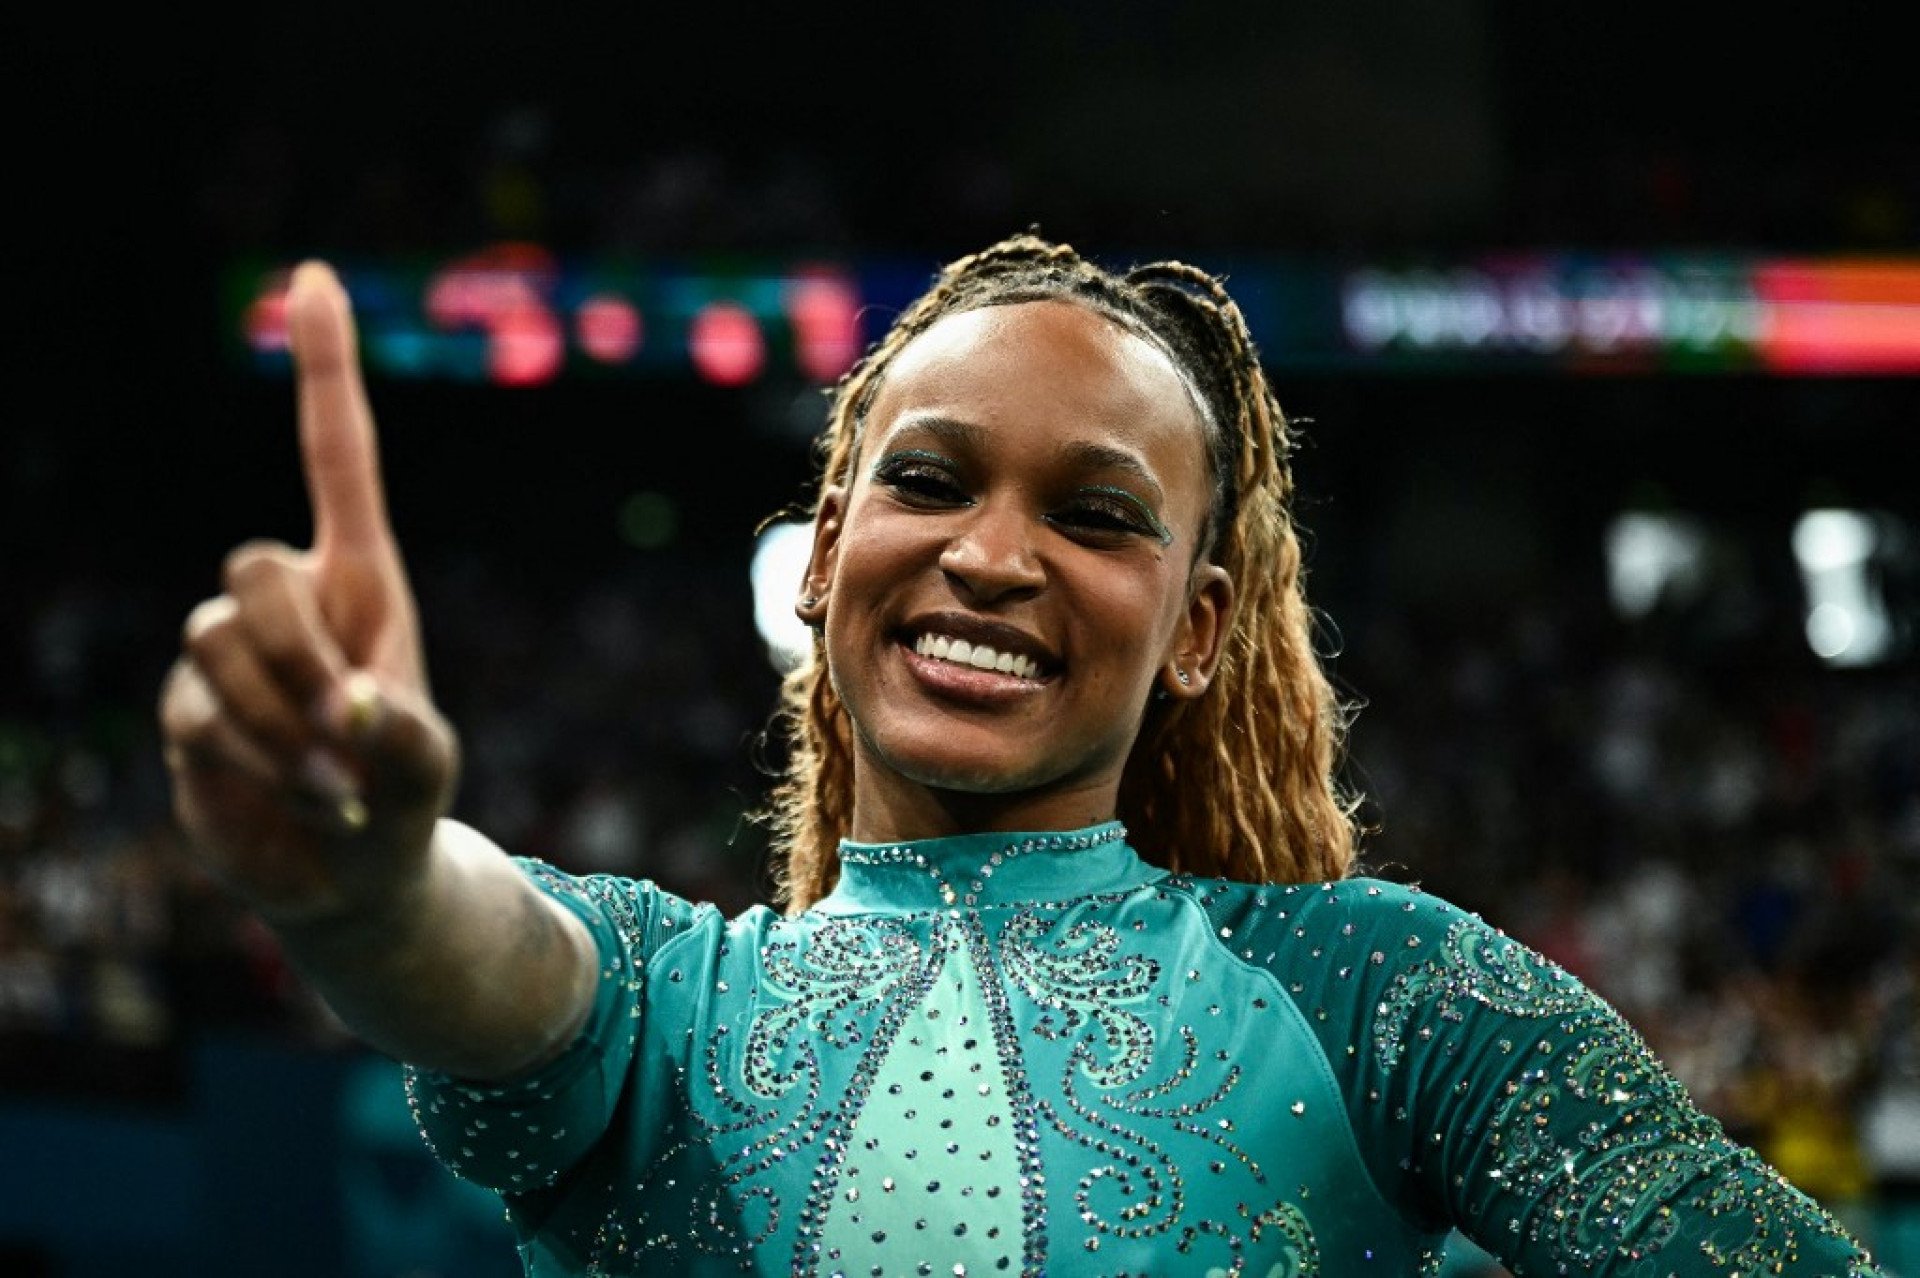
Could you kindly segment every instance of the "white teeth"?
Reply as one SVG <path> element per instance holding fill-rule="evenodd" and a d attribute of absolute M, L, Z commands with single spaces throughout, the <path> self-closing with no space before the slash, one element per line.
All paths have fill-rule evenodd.
<path fill-rule="evenodd" d="M 925 634 L 914 642 L 914 651 L 920 655 L 986 670 L 1009 674 L 1019 678 L 1031 678 L 1037 676 L 1038 664 L 1024 655 L 998 651 L 985 645 L 975 645 L 966 640 L 952 639 L 943 635 Z"/>

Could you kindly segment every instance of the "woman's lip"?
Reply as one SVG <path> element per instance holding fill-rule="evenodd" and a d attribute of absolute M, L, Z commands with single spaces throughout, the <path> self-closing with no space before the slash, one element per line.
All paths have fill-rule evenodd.
<path fill-rule="evenodd" d="M 1016 703 L 1045 689 L 1050 680 L 1025 678 L 992 670 L 986 670 L 919 654 L 906 644 L 897 644 L 916 680 L 923 686 L 947 698 L 983 705 L 1004 705 Z"/>

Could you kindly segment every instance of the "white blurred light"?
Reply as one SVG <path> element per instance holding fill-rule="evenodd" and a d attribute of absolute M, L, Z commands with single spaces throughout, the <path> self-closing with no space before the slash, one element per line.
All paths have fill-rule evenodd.
<path fill-rule="evenodd" d="M 1822 602 L 1811 609 L 1806 617 L 1805 630 L 1810 647 L 1821 659 L 1831 661 L 1842 657 L 1854 642 L 1857 628 L 1853 613 L 1837 604 L 1830 602 Z"/>
<path fill-rule="evenodd" d="M 1703 582 L 1706 557 L 1706 538 L 1695 521 L 1679 516 L 1629 511 L 1614 518 L 1607 531 L 1605 545 L 1610 596 L 1617 611 L 1626 617 L 1645 617 L 1668 592 L 1694 593 Z"/>
<path fill-rule="evenodd" d="M 1844 568 L 1864 562 L 1873 548 L 1875 535 L 1871 520 L 1858 512 L 1832 509 L 1808 511 L 1797 523 L 1793 535 L 1794 552 L 1804 571 L 1816 572 Z"/>
<path fill-rule="evenodd" d="M 796 616 L 794 612 L 811 547 L 811 523 L 784 522 L 770 525 L 761 533 L 749 568 L 756 628 L 766 644 L 770 662 L 783 674 L 799 665 L 811 650 L 812 630 Z"/>
<path fill-rule="evenodd" d="M 1872 516 L 1858 511 L 1826 509 L 1806 512 L 1797 522 L 1791 539 L 1800 568 L 1806 599 L 1805 633 L 1810 648 L 1822 661 L 1839 666 L 1869 665 L 1890 655 L 1894 639 L 1893 626 L 1872 570 L 1872 560 L 1881 543 L 1880 530 Z"/>

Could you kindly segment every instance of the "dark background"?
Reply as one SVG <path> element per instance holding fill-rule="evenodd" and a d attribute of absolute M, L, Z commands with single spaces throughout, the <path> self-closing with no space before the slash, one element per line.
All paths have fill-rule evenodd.
<path fill-rule="evenodd" d="M 1870 5 L 1771 19 L 1749 8 L 1639 16 L 1524 5 L 985 3 L 961 6 L 583 8 L 491 15 L 273 5 L 224 16 L 46 11 L 8 18 L 9 377 L 0 446 L 0 672 L 0 964 L 46 961 L 62 994 L 51 1022 L 0 1002 L 6 1112 L 50 1152 L 39 1174 L 13 1154 L 0 1267 L 86 1274 L 140 1253 L 207 1265 L 224 1212 L 253 1212 L 244 1178 L 203 1172 L 189 1203 L 129 1217 L 188 1219 L 160 1244 L 130 1227 L 102 1242 L 33 1225 L 31 1184 L 82 1194 L 97 1179 L 73 1124 L 104 1111 L 175 1125 L 154 1177 L 230 1158 L 232 1108 L 206 1098 L 207 1077 L 246 1078 L 255 1052 L 284 1052 L 259 1078 L 359 1060 L 243 918 L 195 878 L 172 841 L 150 714 L 183 617 L 215 584 L 220 555 L 247 537 L 306 538 L 288 384 L 246 372 L 227 349 L 221 284 L 238 262 L 444 259 L 512 238 L 579 259 L 941 262 L 1030 225 L 1111 262 L 1174 255 L 1205 265 L 1278 254 L 1399 264 L 1515 249 L 1912 257 L 1920 224 L 1911 48 Z M 1279 397 L 1304 428 L 1299 507 L 1334 674 L 1358 702 L 1350 783 L 1370 794 L 1368 864 L 1445 892 L 1544 948 L 1618 999 L 1707 1102 L 1762 1148 L 1792 1116 L 1753 1100 L 1755 1082 L 1812 1092 L 1792 1060 L 1721 1060 L 1702 1048 L 1728 1025 L 1853 1053 L 1815 1118 L 1859 1159 L 1873 1101 L 1912 1083 L 1911 891 L 1920 857 L 1914 656 L 1867 671 L 1828 671 L 1805 650 L 1789 531 L 1816 504 L 1885 510 L 1915 529 L 1920 378 L 1529 374 L 1286 375 Z M 419 582 L 436 685 L 472 753 L 460 813 L 578 869 L 598 856 L 735 908 L 765 895 L 753 737 L 774 689 L 749 621 L 745 566 L 758 520 L 803 494 L 809 456 L 790 423 L 805 386 L 566 380 L 533 391 L 375 380 L 394 518 Z M 1629 625 L 1606 605 L 1602 536 L 1623 509 L 1691 513 L 1720 537 L 1726 556 L 1705 595 Z M 1667 995 L 1607 983 L 1640 887 L 1673 872 L 1685 915 L 1662 914 Z M 46 884 L 55 871 L 125 885 L 84 899 L 160 896 L 160 923 L 57 929 Z M 326 1202 L 280 1230 L 330 1232 L 311 1272 L 398 1272 L 341 1251 L 343 1198 Z M 1831 1201 L 1892 1203 L 1919 1156 L 1811 1185 Z M 620 510 L 639 491 L 667 497 L 678 534 L 645 548 L 619 536 Z M 110 1016 L 90 972 L 130 970 L 162 1028 Z M 635 835 L 624 854 L 594 841 L 599 818 Z"/>

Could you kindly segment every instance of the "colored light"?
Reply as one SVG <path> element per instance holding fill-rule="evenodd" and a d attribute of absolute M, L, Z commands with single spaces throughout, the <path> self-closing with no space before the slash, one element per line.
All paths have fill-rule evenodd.
<path fill-rule="evenodd" d="M 551 289 L 554 266 L 550 254 L 537 246 L 504 243 L 472 254 L 435 275 L 428 283 L 424 305 L 431 322 L 443 329 L 477 327 L 487 334 L 487 376 L 493 383 L 508 386 L 531 386 L 551 381 L 565 364 L 565 337 L 561 324 L 543 299 Z"/>
<path fill-rule="evenodd" d="M 703 307 L 694 317 L 689 336 L 689 353 L 696 370 L 703 379 L 716 385 L 732 387 L 745 385 L 755 380 L 763 370 L 766 358 L 765 340 L 751 313 L 737 303 L 713 302 Z"/>
<path fill-rule="evenodd" d="M 489 326 L 488 358 L 489 376 L 494 383 L 505 386 L 532 386 L 550 381 L 562 370 L 565 352 L 564 336 L 557 318 L 543 306 L 527 305 L 503 311 L 495 316 Z"/>
<path fill-rule="evenodd" d="M 262 292 L 247 306 L 242 319 L 243 332 L 249 346 L 260 353 L 273 353 L 289 350 L 289 341 L 287 319 L 287 277 L 283 273 L 268 281 Z"/>
<path fill-rule="evenodd" d="M 1824 374 L 1891 374 L 1920 372 L 1920 264 L 1872 261 L 1832 263 L 1777 261 L 1758 264 L 1754 272 L 1755 291 L 1766 305 L 1766 321 L 1759 346 L 1768 365 L 1782 372 Z"/>
<path fill-rule="evenodd" d="M 581 349 L 592 358 L 602 363 L 617 364 L 630 360 L 642 348 L 643 326 L 639 311 L 626 299 L 610 294 L 598 294 L 582 302 L 575 315 L 575 333 Z"/>
<path fill-rule="evenodd" d="M 857 292 L 847 281 L 824 274 L 794 280 L 785 290 L 785 303 L 795 335 L 795 358 L 803 374 L 815 381 L 825 383 L 838 379 L 858 358 L 860 347 Z"/>

